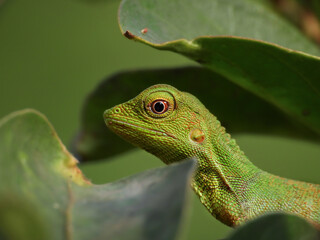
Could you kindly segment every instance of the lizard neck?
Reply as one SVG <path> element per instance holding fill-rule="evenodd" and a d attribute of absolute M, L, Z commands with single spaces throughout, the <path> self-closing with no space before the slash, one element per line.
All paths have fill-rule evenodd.
<path fill-rule="evenodd" d="M 308 219 L 312 222 L 320 222 L 320 186 L 313 184 L 286 179 L 273 175 L 261 170 L 249 161 L 236 143 L 225 130 L 216 119 L 211 123 L 210 136 L 210 140 L 211 148 L 198 154 L 199 167 L 194 179 L 193 188 L 199 196 L 201 201 L 217 219 L 230 226 L 235 226 L 241 223 L 264 213 L 280 211 L 296 214 Z"/>

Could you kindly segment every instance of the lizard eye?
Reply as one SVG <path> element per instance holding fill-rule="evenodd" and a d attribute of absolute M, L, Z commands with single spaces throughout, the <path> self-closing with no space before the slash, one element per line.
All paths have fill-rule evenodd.
<path fill-rule="evenodd" d="M 153 113 L 157 114 L 161 114 L 165 113 L 168 109 L 169 107 L 169 103 L 167 101 L 163 100 L 155 100 L 155 101 L 151 103 L 151 109 Z"/>
<path fill-rule="evenodd" d="M 176 107 L 175 100 L 174 96 L 170 93 L 166 91 L 162 90 L 164 91 L 155 91 L 150 93 L 143 101 L 145 112 L 151 117 L 157 119 L 162 119 L 166 118 L 166 120 L 168 116 L 173 116 L 170 114 L 174 113 L 174 111 Z"/>

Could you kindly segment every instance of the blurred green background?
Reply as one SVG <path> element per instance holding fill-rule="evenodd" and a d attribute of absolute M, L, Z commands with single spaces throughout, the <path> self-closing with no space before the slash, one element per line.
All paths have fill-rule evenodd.
<path fill-rule="evenodd" d="M 8 0 L 0 9 L 0 118 L 13 111 L 25 108 L 35 108 L 47 116 L 56 129 L 63 142 L 68 146 L 79 124 L 79 119 L 82 103 L 89 92 L 103 79 L 117 71 L 140 68 L 168 67 L 195 64 L 186 58 L 170 52 L 159 51 L 126 39 L 120 33 L 117 21 L 117 9 L 120 1 L 114 1 L 57 0 L 53 1 L 45 0 Z M 265 170 L 286 177 L 313 182 L 320 183 L 320 148 L 318 144 L 299 140 L 281 138 L 268 136 L 248 135 L 235 136 L 242 149 L 256 165 Z M 95 183 L 100 184 L 116 180 L 154 167 L 163 166 L 162 162 L 139 149 L 113 158 L 107 161 L 80 165 L 86 176 Z M 193 201 L 190 201 L 189 219 L 184 224 L 184 234 L 186 239 L 218 239 L 224 237 L 231 229 L 223 225 L 213 218 L 199 202 L 194 194 L 192 194 Z"/>

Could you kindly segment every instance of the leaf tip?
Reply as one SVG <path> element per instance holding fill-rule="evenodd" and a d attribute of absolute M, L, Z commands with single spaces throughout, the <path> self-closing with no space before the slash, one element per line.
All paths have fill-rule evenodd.
<path fill-rule="evenodd" d="M 127 38 L 130 39 L 130 40 L 135 38 L 136 36 L 129 31 L 127 31 L 129 30 L 125 31 L 123 35 Z"/>

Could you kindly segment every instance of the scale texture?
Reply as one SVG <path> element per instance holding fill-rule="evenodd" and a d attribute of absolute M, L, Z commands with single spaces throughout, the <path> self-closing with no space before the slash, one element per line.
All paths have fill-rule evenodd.
<path fill-rule="evenodd" d="M 198 167 L 193 179 L 192 186 L 201 201 L 214 217 L 230 226 L 236 226 L 260 215 L 272 212 L 285 212 L 300 216 L 319 227 L 320 223 L 320 185 L 313 184 L 284 178 L 270 174 L 253 165 L 226 131 L 214 115 L 210 113 L 198 99 L 189 93 L 182 92 L 169 85 L 155 85 L 142 92 L 135 98 L 105 111 L 104 118 L 108 127 L 117 134 L 131 143 L 151 153 L 159 158 L 166 164 L 181 161 L 187 158 L 195 157 L 198 161 Z"/>

